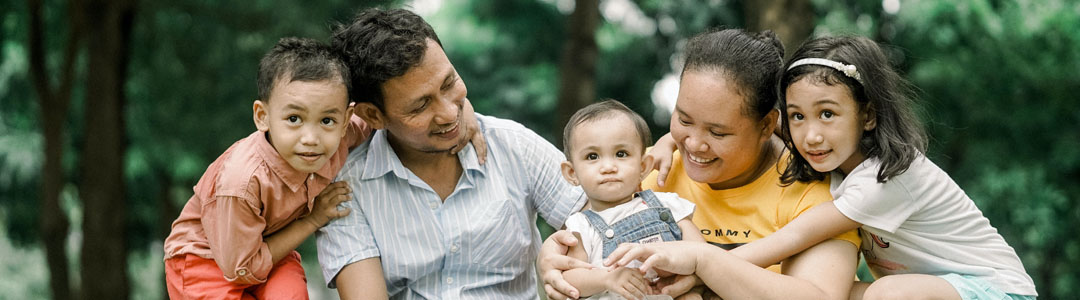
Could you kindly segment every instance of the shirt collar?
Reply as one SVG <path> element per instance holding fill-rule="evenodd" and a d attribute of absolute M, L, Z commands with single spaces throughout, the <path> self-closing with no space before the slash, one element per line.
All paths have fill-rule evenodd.
<path fill-rule="evenodd" d="M 371 137 L 369 146 L 366 153 L 364 170 L 361 176 L 362 180 L 372 179 L 386 174 L 392 172 L 398 177 L 404 180 L 408 180 L 409 173 L 394 150 L 389 144 L 387 130 L 377 130 Z M 476 155 L 476 151 L 472 144 L 468 143 L 463 150 L 457 153 L 458 158 L 462 165 L 463 169 L 469 172 L 478 172 L 481 176 L 485 174 L 484 169 L 480 166 Z"/>
<path fill-rule="evenodd" d="M 304 184 L 309 174 L 298 171 L 288 164 L 267 140 L 266 132 L 261 131 L 257 131 L 251 135 L 255 138 L 256 151 L 272 172 L 275 175 L 282 180 L 291 191 L 295 192 Z M 328 171 L 329 163 L 317 172 L 322 176 Z"/>

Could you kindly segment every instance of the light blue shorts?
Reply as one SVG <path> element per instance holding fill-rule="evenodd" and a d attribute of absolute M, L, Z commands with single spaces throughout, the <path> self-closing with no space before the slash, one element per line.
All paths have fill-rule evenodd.
<path fill-rule="evenodd" d="M 994 300 L 1005 300 L 1009 299 L 1016 300 L 1035 300 L 1036 296 L 1010 294 L 1006 293 L 983 279 L 973 276 L 950 273 L 950 274 L 937 276 L 948 281 L 958 292 L 963 300 L 981 300 L 985 299 Z"/>

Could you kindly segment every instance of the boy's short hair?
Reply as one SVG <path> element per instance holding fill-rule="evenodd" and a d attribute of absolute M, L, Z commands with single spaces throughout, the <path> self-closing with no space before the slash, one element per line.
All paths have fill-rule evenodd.
<path fill-rule="evenodd" d="M 569 120 L 564 128 L 563 135 L 563 151 L 569 161 L 570 160 L 572 148 L 571 138 L 575 128 L 580 124 L 594 120 L 610 118 L 618 114 L 626 115 L 633 124 L 639 136 L 642 147 L 642 151 L 649 145 L 652 139 L 648 125 L 640 115 L 633 111 L 623 104 L 613 99 L 607 99 L 604 101 L 591 104 L 577 111 Z"/>
<path fill-rule="evenodd" d="M 333 52 L 329 46 L 313 39 L 293 37 L 286 37 L 279 40 L 275 46 L 260 60 L 257 83 L 258 89 L 258 96 L 261 101 L 269 101 L 270 95 L 275 83 L 279 80 L 288 78 L 288 82 L 297 81 L 317 81 L 335 79 L 340 79 L 345 86 L 347 91 L 351 89 L 351 81 L 348 69 L 341 59 Z"/>

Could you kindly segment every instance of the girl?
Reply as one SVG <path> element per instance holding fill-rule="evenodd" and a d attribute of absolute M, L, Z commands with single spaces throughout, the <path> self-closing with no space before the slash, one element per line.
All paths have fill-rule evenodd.
<path fill-rule="evenodd" d="M 860 37 L 825 37 L 809 41 L 797 51 L 782 78 L 780 109 L 787 111 L 781 132 L 793 160 L 785 170 L 781 180 L 784 184 L 821 180 L 831 175 L 831 191 L 835 200 L 817 205 L 774 234 L 731 252 L 758 265 L 769 265 L 839 233 L 860 227 L 863 240 L 861 250 L 876 280 L 873 284 L 857 283 L 852 290 L 851 298 L 951 299 L 1032 299 L 1037 295 L 1034 285 L 1014 251 L 997 232 L 973 202 L 945 172 L 924 156 L 926 137 L 912 110 L 910 87 L 889 65 L 883 52 L 874 41 Z"/>

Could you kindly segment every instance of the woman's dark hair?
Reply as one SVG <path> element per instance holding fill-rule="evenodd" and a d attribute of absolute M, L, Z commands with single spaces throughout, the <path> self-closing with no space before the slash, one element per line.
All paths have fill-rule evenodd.
<path fill-rule="evenodd" d="M 427 49 L 427 39 L 432 39 L 441 47 L 441 42 L 431 26 L 421 17 L 410 11 L 402 9 L 394 9 L 384 10 L 376 8 L 370 8 L 359 12 L 350 23 L 337 25 L 331 38 L 331 46 L 341 57 L 350 70 L 353 89 L 349 90 L 350 99 L 362 103 L 373 103 L 376 107 L 383 108 L 385 99 L 380 86 L 388 80 L 403 75 L 410 69 L 420 63 Z"/>
<path fill-rule="evenodd" d="M 684 74 L 689 71 L 700 72 L 711 72 L 735 81 L 739 93 L 746 98 L 745 114 L 757 120 L 765 117 L 775 106 L 779 98 L 777 88 L 782 71 L 784 50 L 781 42 L 770 30 L 759 33 L 749 33 L 740 29 L 732 29 L 718 30 L 714 29 L 697 35 L 690 39 L 685 50 L 686 60 L 682 72 Z"/>
<path fill-rule="evenodd" d="M 780 108 L 786 107 L 785 91 L 791 84 L 804 79 L 831 86 L 839 84 L 847 87 L 851 92 L 861 113 L 866 113 L 876 119 L 876 126 L 862 135 L 857 148 L 868 158 L 878 158 L 882 162 L 877 174 L 877 182 L 883 182 L 906 171 L 911 162 L 927 148 L 927 136 L 914 111 L 913 100 L 915 95 L 913 87 L 892 69 L 884 52 L 877 43 L 864 37 L 846 36 L 841 37 L 823 37 L 810 40 L 798 49 L 788 64 L 806 58 L 822 58 L 854 66 L 864 84 L 831 67 L 812 64 L 801 65 L 786 71 L 782 78 L 780 88 L 781 93 Z M 781 135 L 789 149 L 790 161 L 781 178 L 782 184 L 790 184 L 795 181 L 803 182 L 824 179 L 825 173 L 814 170 L 804 157 L 799 154 L 791 136 L 786 112 L 782 120 Z"/>
<path fill-rule="evenodd" d="M 261 101 L 269 101 L 271 92 L 277 80 L 300 81 L 316 81 L 340 79 L 348 90 L 350 86 L 350 78 L 348 69 L 339 57 L 325 44 L 309 38 L 286 37 L 279 40 L 277 44 L 260 60 L 257 82 L 258 96 Z"/>

